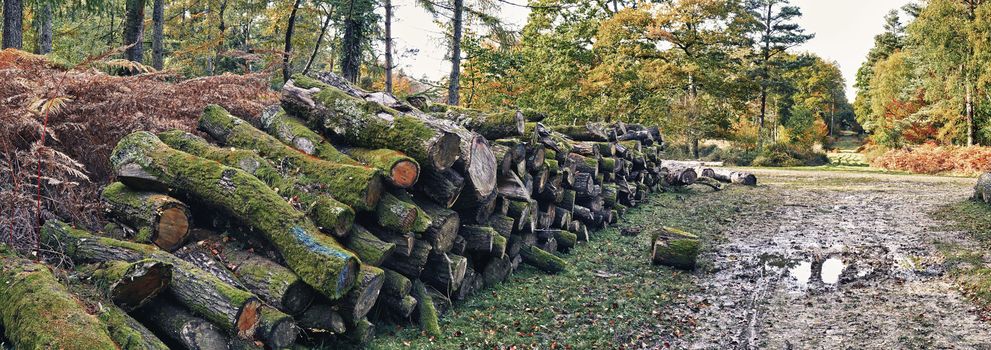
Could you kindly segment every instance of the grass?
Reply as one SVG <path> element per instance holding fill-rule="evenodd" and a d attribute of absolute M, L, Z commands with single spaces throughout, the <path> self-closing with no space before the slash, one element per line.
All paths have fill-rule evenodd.
<path fill-rule="evenodd" d="M 650 202 L 633 209 L 621 220 L 623 224 L 596 233 L 590 243 L 582 244 L 565 257 L 571 264 L 571 270 L 559 275 L 546 275 L 524 264 L 507 282 L 494 288 L 485 290 L 451 309 L 441 320 L 442 336 L 434 340 L 422 335 L 417 327 L 385 326 L 367 349 L 409 349 L 499 348 L 580 349 L 612 348 L 638 344 L 662 344 L 692 327 L 670 310 L 696 288 L 690 273 L 648 264 L 648 242 L 651 230 L 667 225 L 699 234 L 709 244 L 722 238 L 718 234 L 740 206 L 749 204 L 741 195 L 761 189 L 731 187 L 723 191 L 711 194 L 705 189 L 686 189 L 652 196 Z M 620 228 L 638 225 L 644 230 L 636 237 L 620 236 Z"/>
<path fill-rule="evenodd" d="M 991 270 L 988 266 L 988 258 L 985 253 L 991 245 L 991 205 L 971 200 L 965 200 L 939 208 L 932 214 L 933 218 L 951 223 L 949 229 L 966 232 L 969 236 L 980 243 L 979 249 L 965 247 L 951 242 L 937 242 L 936 246 L 946 258 L 946 264 L 951 274 L 960 286 L 963 294 L 985 309 L 986 312 L 991 312 Z"/>

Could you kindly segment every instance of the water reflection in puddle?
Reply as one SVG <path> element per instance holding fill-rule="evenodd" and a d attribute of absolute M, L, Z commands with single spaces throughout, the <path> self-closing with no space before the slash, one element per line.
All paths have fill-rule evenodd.
<path fill-rule="evenodd" d="M 803 287 L 807 286 L 812 274 L 811 269 L 811 263 L 807 261 L 803 261 L 792 267 L 789 271 L 791 276 L 797 280 L 799 286 Z"/>
<path fill-rule="evenodd" d="M 814 269 L 814 263 L 809 261 L 801 261 L 789 268 L 789 275 L 796 280 L 798 286 L 804 288 L 808 286 L 811 279 L 815 277 L 820 281 L 826 284 L 837 284 L 842 273 L 846 267 L 843 261 L 838 258 L 829 258 L 820 264 L 819 269 Z M 818 276 L 814 276 L 814 271 L 818 272 Z"/>
<path fill-rule="evenodd" d="M 823 282 L 827 284 L 836 284 L 839 280 L 839 278 L 846 266 L 841 259 L 833 258 L 829 258 L 823 263 L 822 268 L 821 277 Z"/>

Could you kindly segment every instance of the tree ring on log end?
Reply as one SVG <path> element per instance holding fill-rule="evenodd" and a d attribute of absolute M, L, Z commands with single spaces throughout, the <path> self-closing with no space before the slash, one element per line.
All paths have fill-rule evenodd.
<path fill-rule="evenodd" d="M 390 171 L 390 178 L 394 181 L 396 185 L 403 188 L 407 188 L 415 184 L 418 179 L 420 170 L 417 163 L 409 161 L 396 162 Z"/>
<path fill-rule="evenodd" d="M 163 210 L 157 224 L 156 236 L 151 239 L 157 246 L 169 251 L 174 250 L 183 244 L 188 235 L 191 224 L 188 219 L 191 217 L 185 208 L 181 207 L 172 207 Z"/>
<path fill-rule="evenodd" d="M 451 133 L 444 133 L 439 140 L 437 140 L 436 147 L 432 148 L 431 153 L 429 156 L 431 162 L 434 169 L 439 170 L 446 170 L 456 162 L 459 156 L 460 138 L 458 135 Z"/>
<path fill-rule="evenodd" d="M 235 327 L 237 331 L 237 335 L 242 338 L 249 339 L 254 336 L 255 330 L 259 322 L 259 309 L 263 304 L 256 299 L 252 298 L 246 302 L 236 317 Z"/>

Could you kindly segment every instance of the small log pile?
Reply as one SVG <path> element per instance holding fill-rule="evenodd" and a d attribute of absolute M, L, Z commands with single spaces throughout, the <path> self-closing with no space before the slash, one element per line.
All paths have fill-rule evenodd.
<path fill-rule="evenodd" d="M 618 220 L 630 208 L 646 201 L 649 194 L 671 186 L 689 186 L 699 178 L 698 168 L 662 160 L 664 142 L 658 128 L 633 124 L 592 123 L 551 128 L 540 122 L 545 116 L 531 111 L 485 112 L 430 103 L 422 99 L 399 100 L 389 94 L 361 91 L 331 73 L 314 76 L 296 76 L 284 85 L 281 102 L 252 120 L 241 120 L 217 106 L 207 106 L 197 126 L 209 139 L 183 131 L 135 132 L 120 141 L 110 159 L 118 180 L 102 192 L 111 218 L 125 229 L 125 238 L 92 233 L 52 219 L 42 230 L 42 240 L 73 260 L 92 283 L 107 291 L 115 324 L 95 319 L 64 328 L 64 332 L 85 332 L 93 338 L 87 348 L 108 348 L 109 338 L 123 346 L 120 336 L 156 349 L 160 344 L 195 349 L 234 347 L 286 348 L 295 343 L 331 338 L 358 343 L 369 341 L 379 323 L 414 323 L 431 336 L 443 336 L 437 320 L 454 304 L 507 279 L 523 263 L 550 274 L 566 272 L 571 266 L 562 256 Z M 18 315 L 0 302 L 7 337 L 33 332 L 7 320 Z M 0 269 L 0 279 L 22 278 L 23 271 L 44 273 L 42 268 L 27 264 Z M 659 256 L 676 241 L 657 239 L 655 261 L 689 264 L 676 256 Z M 69 348 L 57 335 L 30 340 L 46 346 Z M 76 311 L 68 308 L 51 315 L 55 319 Z M 728 174 L 728 181 L 747 176 Z"/>

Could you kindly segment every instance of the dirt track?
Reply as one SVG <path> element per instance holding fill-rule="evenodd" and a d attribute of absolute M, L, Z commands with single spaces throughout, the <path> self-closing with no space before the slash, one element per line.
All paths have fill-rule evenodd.
<path fill-rule="evenodd" d="M 977 309 L 959 294 L 944 270 L 943 258 L 934 246 L 937 241 L 975 247 L 961 232 L 947 232 L 944 223 L 934 221 L 928 213 L 939 206 L 963 200 L 972 194 L 973 180 L 965 179 L 838 172 L 780 171 L 758 171 L 763 187 L 742 193 L 745 203 L 703 260 L 712 262 L 708 272 L 696 273 L 702 292 L 688 298 L 686 311 L 697 325 L 689 335 L 674 342 L 673 348 L 704 349 L 885 349 L 920 348 L 991 349 L 991 324 L 982 320 Z"/>

